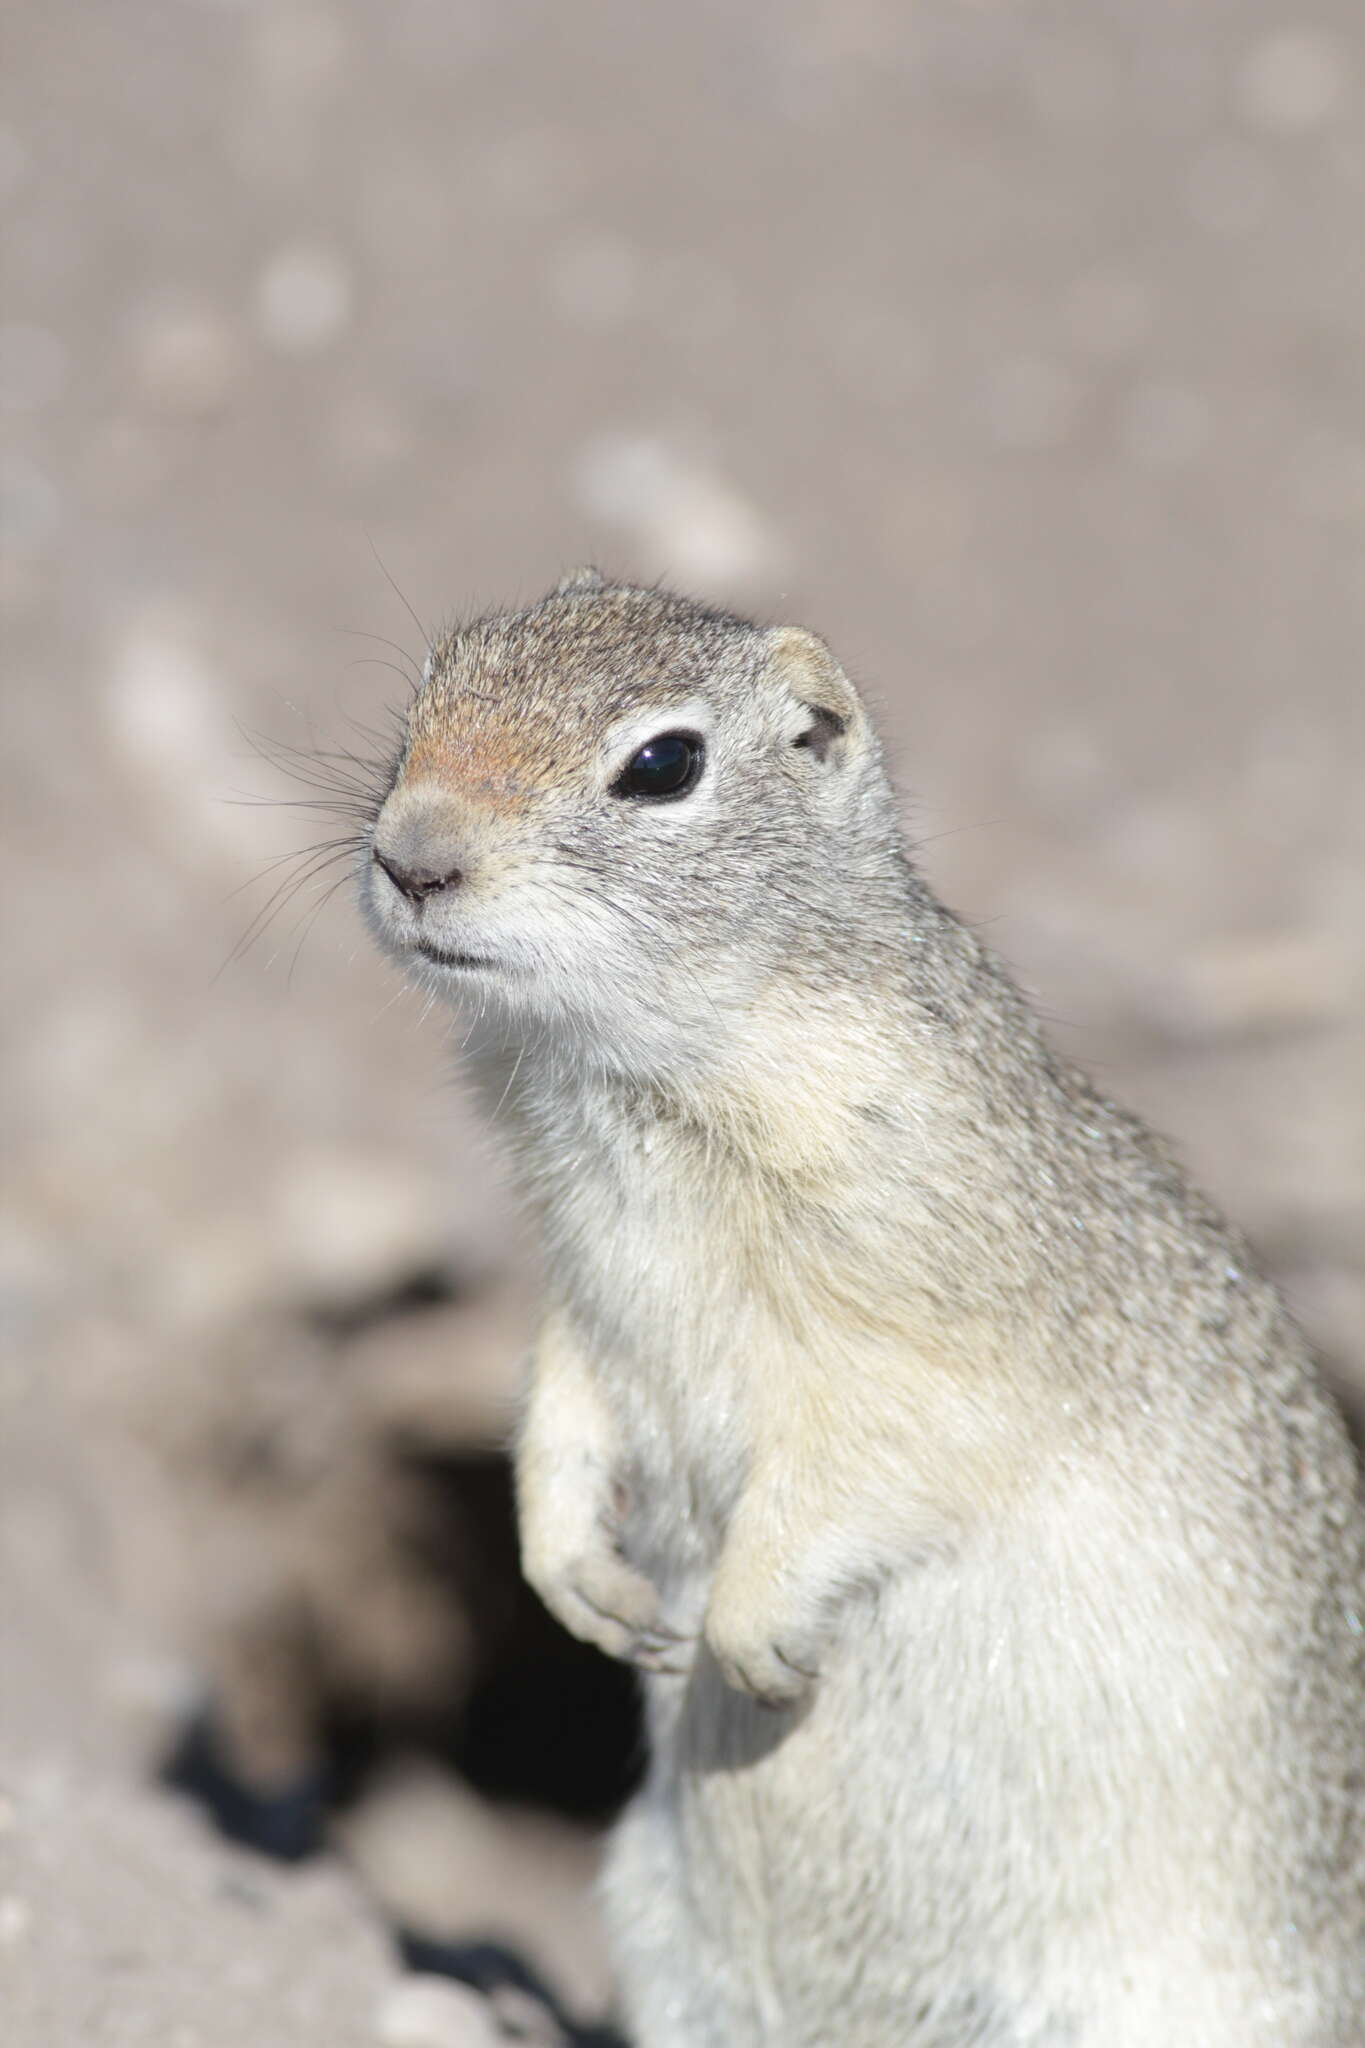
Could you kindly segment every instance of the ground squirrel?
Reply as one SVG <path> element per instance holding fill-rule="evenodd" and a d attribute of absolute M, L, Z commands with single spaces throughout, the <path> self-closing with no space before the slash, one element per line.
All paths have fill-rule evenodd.
<path fill-rule="evenodd" d="M 1295 1328 L 1246 1249 L 1149 1133 L 1051 1050 L 1008 975 L 910 867 L 877 739 L 855 691 L 821 640 L 582 572 L 530 610 L 482 618 L 434 647 L 366 853 L 363 894 L 379 940 L 466 1009 L 473 1057 L 543 1232 L 549 1296 L 517 1452 L 524 1570 L 567 1627 L 647 1672 L 651 1773 L 616 1833 L 604 1886 L 628 2022 L 641 2048 L 1351 2048 L 1365 2039 L 1365 1521 L 1349 1442 Z"/>

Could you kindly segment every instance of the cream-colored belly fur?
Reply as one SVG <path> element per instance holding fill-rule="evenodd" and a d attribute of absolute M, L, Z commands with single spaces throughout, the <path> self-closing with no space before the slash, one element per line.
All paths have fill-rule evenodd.
<path fill-rule="evenodd" d="M 608 1894 L 620 1952 L 632 1956 L 648 2048 L 892 2048 L 1033 2048 L 1281 2048 L 1300 2039 L 1256 1944 L 1273 1936 L 1235 1872 L 1255 1856 L 1237 1817 L 1260 1806 L 1256 1759 L 1213 1695 L 1235 1698 L 1222 1671 L 1209 1678 L 1209 1617 L 1183 1604 L 1177 1560 L 1137 1557 L 1126 1585 L 1087 1487 L 974 1536 L 957 1554 L 930 1557 L 850 1602 L 807 1704 L 777 1713 L 732 1691 L 704 1655 L 688 1679 L 649 1679 L 654 1775 L 617 1841 Z M 676 2028 L 658 2010 L 665 1984 L 679 2002 Z"/>

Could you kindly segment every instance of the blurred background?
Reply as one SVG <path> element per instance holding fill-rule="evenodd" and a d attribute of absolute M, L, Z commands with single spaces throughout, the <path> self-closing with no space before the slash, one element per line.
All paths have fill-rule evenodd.
<path fill-rule="evenodd" d="M 454 1081 L 449 1027 L 371 953 L 340 868 L 274 862 L 339 830 L 305 802 L 313 749 L 368 750 L 428 632 L 454 616 L 533 597 L 583 560 L 819 629 L 880 708 L 924 865 L 1037 994 L 1062 1045 L 1163 1128 L 1256 1241 L 1347 1395 L 1365 1393 L 1365 805 L 1365 262 L 1365 21 L 1355 0 L 901 0 L 555 5 L 547 0 L 11 0 L 1 114 L 6 1137 L 0 1467 L 0 1989 L 21 2047 L 440 2044 L 477 2038 L 463 2007 L 397 1975 L 390 1934 L 510 1943 L 589 2018 L 609 1995 L 589 1889 L 598 1836 L 639 1756 L 629 1685 L 559 1636 L 518 1588 L 501 1446 L 535 1279 L 499 1170 Z"/>

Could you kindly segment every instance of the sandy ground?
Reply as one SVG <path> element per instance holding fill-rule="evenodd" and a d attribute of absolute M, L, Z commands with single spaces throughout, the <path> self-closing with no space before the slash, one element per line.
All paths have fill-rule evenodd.
<path fill-rule="evenodd" d="M 819 627 L 882 707 L 923 858 L 948 900 L 985 924 L 1078 1055 L 1168 1132 L 1260 1245 L 1345 1388 L 1365 1391 L 1365 809 L 1360 802 L 1365 626 L 1365 24 L 1353 0 L 1317 4 L 820 0 L 703 7 L 277 0 L 22 0 L 7 11 L 0 142 L 5 658 L 5 1358 L 0 1373 L 0 1997 L 21 2048 L 469 2039 L 467 2015 L 398 2013 L 380 1905 L 444 1932 L 501 1930 L 594 2010 L 606 1986 L 588 1895 L 592 1833 L 487 1805 L 397 1733 L 337 1856 L 284 1872 L 222 1845 L 149 1771 L 189 1704 L 215 1686 L 261 1779 L 308 1763 L 319 1674 L 363 1692 L 386 1729 L 451 1712 L 486 1639 L 484 1533 L 423 1550 L 385 1458 L 398 1440 L 450 1455 L 497 1438 L 534 1285 L 497 1169 L 450 1082 L 447 1030 L 372 957 L 334 872 L 310 878 L 253 946 L 231 957 L 271 887 L 262 864 L 327 832 L 310 816 L 235 801 L 287 790 L 247 741 L 348 745 L 395 700 L 423 637 L 376 558 L 426 623 L 536 592 L 584 558 Z M 437 1274 L 430 1317 L 405 1312 Z"/>

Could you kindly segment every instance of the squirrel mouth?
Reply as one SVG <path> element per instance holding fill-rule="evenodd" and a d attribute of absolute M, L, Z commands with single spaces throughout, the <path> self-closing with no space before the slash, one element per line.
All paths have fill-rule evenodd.
<path fill-rule="evenodd" d="M 490 968 L 496 964 L 490 959 L 454 949 L 444 949 L 427 940 L 417 940 L 414 950 L 430 962 L 446 967 L 459 969 Z"/>

